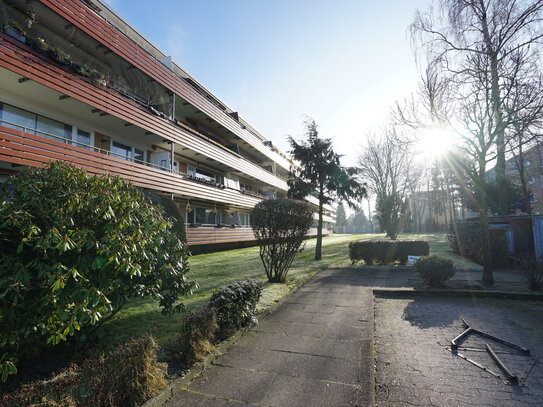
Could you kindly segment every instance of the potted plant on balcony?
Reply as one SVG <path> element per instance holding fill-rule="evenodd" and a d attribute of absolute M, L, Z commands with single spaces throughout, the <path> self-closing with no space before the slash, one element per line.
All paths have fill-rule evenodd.
<path fill-rule="evenodd" d="M 9 20 L 7 23 L 3 23 L 2 25 L 2 29 L 5 33 L 14 38 L 22 42 L 26 42 L 26 33 L 17 21 L 13 20 Z"/>
<path fill-rule="evenodd" d="M 46 55 L 53 60 L 61 65 L 68 66 L 72 66 L 73 64 L 73 60 L 72 62 L 71 56 L 62 50 L 56 47 L 51 47 L 53 48 L 48 48 L 46 51 Z"/>
<path fill-rule="evenodd" d="M 27 6 L 24 11 L 27 17 L 26 21 L 28 28 L 31 28 L 33 24 L 37 22 L 37 15 L 35 11 L 31 6 Z"/>
<path fill-rule="evenodd" d="M 41 53 L 45 53 L 47 51 L 48 47 L 48 46 L 44 39 L 40 37 L 36 38 L 33 38 L 27 37 L 26 42 L 31 48 Z"/>

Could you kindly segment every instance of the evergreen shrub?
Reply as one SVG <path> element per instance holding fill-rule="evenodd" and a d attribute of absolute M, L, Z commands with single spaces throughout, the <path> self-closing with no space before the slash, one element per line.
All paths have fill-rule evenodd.
<path fill-rule="evenodd" d="M 261 295 L 262 289 L 261 283 L 253 279 L 246 279 L 229 284 L 219 291 L 214 293 L 209 302 L 209 306 L 215 313 L 218 326 L 217 338 L 221 340 L 226 338 L 239 329 L 248 325 L 252 322 L 256 322 L 255 314 L 255 310 Z"/>
<path fill-rule="evenodd" d="M 424 257 L 417 259 L 414 265 L 417 274 L 423 281 L 427 285 L 431 287 L 441 287 L 444 285 L 445 281 L 453 277 L 455 273 L 455 269 L 452 260 L 446 259 L 433 255 L 434 256 Z"/>
<path fill-rule="evenodd" d="M 188 281 L 188 248 L 174 232 L 174 224 L 163 216 L 161 209 L 147 200 L 139 189 L 116 177 L 90 176 L 80 169 L 56 161 L 45 168 L 34 169 L 29 168 L 0 186 L 0 316 L 0 350 L 2 354 L 0 361 L 1 379 L 6 380 L 8 375 L 16 373 L 16 363 L 19 352 L 37 342 L 55 345 L 71 336 L 83 338 L 98 326 L 112 317 L 134 298 L 156 298 L 165 313 L 180 311 L 183 307 L 179 299 L 191 291 L 194 284 Z M 22 348 L 21 343 L 31 344 Z"/>

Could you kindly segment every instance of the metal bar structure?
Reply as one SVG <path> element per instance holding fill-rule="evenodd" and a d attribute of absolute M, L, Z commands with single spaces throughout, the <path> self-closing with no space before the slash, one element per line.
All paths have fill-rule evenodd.
<path fill-rule="evenodd" d="M 488 343 L 485 343 L 485 346 L 486 350 L 490 355 L 494 361 L 505 373 L 508 379 L 513 383 L 518 383 L 518 376 L 513 374 L 507 367 L 503 361 L 501 360 Z"/>
<path fill-rule="evenodd" d="M 495 351 L 489 344 L 485 342 L 485 349 L 465 347 L 460 348 L 460 343 L 471 333 L 479 335 L 507 346 L 525 355 L 530 355 L 530 350 L 524 347 L 471 327 L 463 318 L 462 321 L 466 329 L 451 341 L 451 347 L 446 348 L 457 356 L 465 360 L 479 368 L 500 379 L 506 384 L 518 385 L 525 381 L 530 372 L 538 359 L 538 356 L 532 356 L 532 360 L 528 361 L 528 365 L 524 373 L 521 377 L 512 373 L 499 356 L 498 353 L 502 354 L 519 355 L 515 352 L 499 351 Z M 459 352 L 461 350 L 483 352 L 487 352 L 499 368 L 504 372 L 508 379 L 506 379 L 496 372 L 471 359 Z"/>
<path fill-rule="evenodd" d="M 501 377 L 498 373 L 482 365 L 475 361 L 460 353 L 457 353 L 457 356 L 467 361 L 477 367 L 494 376 L 500 379 L 505 383 L 508 384 L 508 382 Z"/>
<path fill-rule="evenodd" d="M 487 333 L 471 327 L 463 318 L 462 321 L 469 330 L 471 328 L 471 332 L 478 334 L 482 336 L 503 344 L 518 350 L 525 354 L 530 355 L 530 350 L 524 347 L 514 343 L 508 341 Z"/>
<path fill-rule="evenodd" d="M 456 350 L 458 350 L 459 344 L 467 335 L 473 331 L 474 330 L 470 327 L 469 327 L 459 335 L 452 340 L 451 341 L 451 349 Z"/>

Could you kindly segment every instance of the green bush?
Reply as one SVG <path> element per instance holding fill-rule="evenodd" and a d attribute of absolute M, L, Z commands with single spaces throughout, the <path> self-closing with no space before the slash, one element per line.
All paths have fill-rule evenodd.
<path fill-rule="evenodd" d="M 50 379 L 37 381 L 22 385 L 13 393 L 4 395 L 0 400 L 0 406 L 21 407 L 39 406 L 64 407 L 92 407 L 137 406 L 155 396 L 167 385 L 166 378 L 166 365 L 157 362 L 157 346 L 152 337 L 146 336 L 122 345 L 101 358 L 88 360 L 79 365 L 74 365 L 63 370 Z"/>
<path fill-rule="evenodd" d="M 255 310 L 261 295 L 262 287 L 258 281 L 251 279 L 247 279 L 241 281 L 235 282 L 226 286 L 211 297 L 209 305 L 214 311 L 217 319 L 218 328 L 218 339 L 225 339 L 237 330 L 255 321 Z"/>
<path fill-rule="evenodd" d="M 158 298 L 165 313 L 181 310 L 180 297 L 190 293 L 194 284 L 187 281 L 188 265 L 188 248 L 172 231 L 172 222 L 164 218 L 160 209 L 144 198 L 140 190 L 115 177 L 92 177 L 80 169 L 56 161 L 43 169 L 28 169 L 0 186 L 0 335 L 0 347 L 3 354 L 0 360 L 0 371 L 3 379 L 16 372 L 15 365 L 19 344 L 40 341 L 55 345 L 76 334 L 81 337 L 116 314 L 125 305 L 136 297 Z"/>
<path fill-rule="evenodd" d="M 431 287 L 440 287 L 444 285 L 445 281 L 453 277 L 455 273 L 455 269 L 452 260 L 446 259 L 433 255 L 434 256 L 424 257 L 417 259 L 414 265 L 417 274 L 423 281 L 427 285 Z"/>
<path fill-rule="evenodd" d="M 407 262 L 409 255 L 420 256 L 425 256 L 429 254 L 429 246 L 426 241 L 404 240 L 374 240 L 370 241 L 351 242 L 349 245 L 349 255 L 352 263 L 362 260 L 369 265 L 376 263 L 379 264 L 392 264 L 396 262 L 403 264 Z"/>
<path fill-rule="evenodd" d="M 273 200 L 264 200 L 257 204 L 251 213 L 251 225 L 260 248 L 260 254 L 269 282 L 286 282 L 286 277 L 289 269 L 305 238 L 312 222 L 312 212 L 307 203 L 288 199 L 275 199 Z"/>
<path fill-rule="evenodd" d="M 482 236 L 481 229 L 481 225 L 479 221 L 456 221 L 450 224 L 448 238 L 454 253 L 461 255 L 463 257 L 473 260 L 479 264 L 483 264 Z M 489 228 L 490 235 L 491 255 L 494 267 L 506 267 L 508 264 L 508 246 L 504 228 Z"/>
<path fill-rule="evenodd" d="M 179 340 L 180 361 L 187 367 L 202 359 L 212 348 L 212 344 L 215 333 L 218 327 L 215 312 L 210 308 L 205 306 L 184 314 L 181 325 L 181 334 Z"/>
<path fill-rule="evenodd" d="M 516 259 L 515 263 L 515 267 L 519 270 L 526 280 L 531 290 L 540 290 L 543 286 L 543 260 L 541 259 L 538 260 L 533 254 L 522 254 Z"/>

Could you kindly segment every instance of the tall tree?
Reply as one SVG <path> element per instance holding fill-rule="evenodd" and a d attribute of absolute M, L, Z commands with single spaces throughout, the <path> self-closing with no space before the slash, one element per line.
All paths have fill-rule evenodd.
<path fill-rule="evenodd" d="M 302 199 L 309 195 L 315 195 L 318 200 L 318 226 L 315 259 L 320 260 L 322 256 L 323 207 L 337 199 L 344 201 L 351 207 L 356 208 L 356 204 L 366 195 L 366 189 L 357 179 L 357 169 L 352 167 L 345 167 L 341 165 L 340 160 L 341 156 L 334 152 L 331 139 L 319 137 L 317 126 L 314 120 L 308 119 L 306 123 L 306 139 L 298 142 L 294 138 L 288 137 L 291 148 L 290 152 L 296 164 L 292 166 L 288 182 L 289 188 L 289 197 L 296 199 Z"/>
<path fill-rule="evenodd" d="M 417 182 L 420 173 L 413 159 L 414 155 L 411 144 L 404 135 L 400 134 L 394 126 L 384 130 L 381 135 L 369 135 L 367 142 L 358 158 L 358 163 L 362 179 L 368 184 L 369 188 L 376 198 L 376 208 L 380 225 L 390 239 L 395 240 L 402 228 L 405 221 L 408 208 L 408 197 L 413 188 L 413 184 Z"/>
<path fill-rule="evenodd" d="M 500 184 L 505 178 L 506 131 L 512 120 L 511 113 L 506 107 L 506 100 L 509 96 L 511 83 L 521 75 L 520 71 L 516 70 L 514 61 L 518 55 L 529 55 L 536 52 L 543 35 L 543 28 L 541 21 L 543 14 L 543 0 L 435 0 L 436 7 L 431 7 L 428 13 L 418 12 L 411 28 L 415 39 L 418 39 L 432 62 L 438 64 L 461 84 L 465 84 L 481 79 L 481 67 L 485 68 L 484 85 L 488 92 L 488 108 L 493 111 L 486 118 L 492 120 L 493 143 L 495 147 L 496 161 L 495 167 L 497 183 Z"/>
<path fill-rule="evenodd" d="M 339 226 L 346 226 L 347 224 L 347 220 L 345 206 L 342 201 L 340 202 L 337 207 L 336 212 L 336 225 Z"/>

